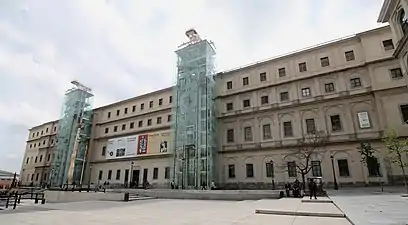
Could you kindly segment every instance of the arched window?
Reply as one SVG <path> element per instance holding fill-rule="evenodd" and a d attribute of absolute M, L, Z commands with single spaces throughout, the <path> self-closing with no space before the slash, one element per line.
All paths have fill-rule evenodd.
<path fill-rule="evenodd" d="M 405 9 L 400 9 L 399 12 L 398 21 L 404 34 L 406 34 L 408 30 L 408 18 L 404 10 Z"/>

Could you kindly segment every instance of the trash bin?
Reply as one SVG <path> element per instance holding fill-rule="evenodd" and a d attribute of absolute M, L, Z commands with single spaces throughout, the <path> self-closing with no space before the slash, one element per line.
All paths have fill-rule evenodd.
<path fill-rule="evenodd" d="M 124 201 L 128 202 L 129 200 L 129 194 L 127 191 L 124 196 Z"/>

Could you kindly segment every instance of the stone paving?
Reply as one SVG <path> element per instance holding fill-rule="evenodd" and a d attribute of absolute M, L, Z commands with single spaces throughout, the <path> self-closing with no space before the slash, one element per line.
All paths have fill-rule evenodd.
<path fill-rule="evenodd" d="M 73 224 L 90 225 L 96 224 L 100 225 L 107 224 L 138 224 L 195 225 L 213 224 L 228 225 L 242 225 L 246 224 L 251 225 L 275 224 L 284 225 L 305 225 L 309 224 L 318 225 L 322 224 L 341 225 L 349 225 L 348 221 L 344 218 L 336 218 L 286 215 L 267 215 L 255 214 L 255 210 L 260 207 L 266 208 L 282 206 L 288 210 L 292 210 L 301 206 L 301 199 L 259 200 L 261 201 L 225 201 L 181 200 L 148 200 L 128 202 L 103 202 L 99 201 L 91 202 L 59 203 L 31 206 L 22 206 L 15 211 L 0 212 L 0 219 L 4 224 L 23 225 L 55 225 L 57 220 L 59 225 Z M 306 207 L 309 211 L 313 211 L 313 204 L 331 204 L 329 203 L 302 203 L 311 205 Z M 322 207 L 315 207 L 317 211 Z M 26 207 L 30 207 L 28 211 Z"/>

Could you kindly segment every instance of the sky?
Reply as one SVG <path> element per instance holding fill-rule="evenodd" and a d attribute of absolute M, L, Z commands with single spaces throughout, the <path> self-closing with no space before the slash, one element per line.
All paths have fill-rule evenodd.
<path fill-rule="evenodd" d="M 203 0 L 21 0 L 0 0 L 0 144 L 0 169 L 19 172 L 28 136 L 28 128 L 59 118 L 64 92 L 71 87 L 70 80 L 77 80 L 92 88 L 95 95 L 93 103 L 96 107 L 173 85 L 176 72 L 176 56 L 174 52 L 181 43 L 186 42 L 185 31 L 190 28 L 195 28 L 203 39 L 211 39 L 215 44 L 217 53 L 216 60 L 218 72 L 234 68 L 323 42 L 382 26 L 376 22 L 383 0 Z"/>

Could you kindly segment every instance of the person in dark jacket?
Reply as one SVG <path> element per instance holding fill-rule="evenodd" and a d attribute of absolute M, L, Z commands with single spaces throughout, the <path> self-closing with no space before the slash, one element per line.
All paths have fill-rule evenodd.
<path fill-rule="evenodd" d="M 290 192 L 291 186 L 289 182 L 288 181 L 285 185 L 286 196 L 289 197 L 290 196 Z"/>
<path fill-rule="evenodd" d="M 308 183 L 309 189 L 309 193 L 310 191 L 309 195 L 310 199 L 312 199 L 312 195 L 315 199 L 317 199 L 316 196 L 317 186 L 316 182 L 312 179 L 310 179 Z"/>

